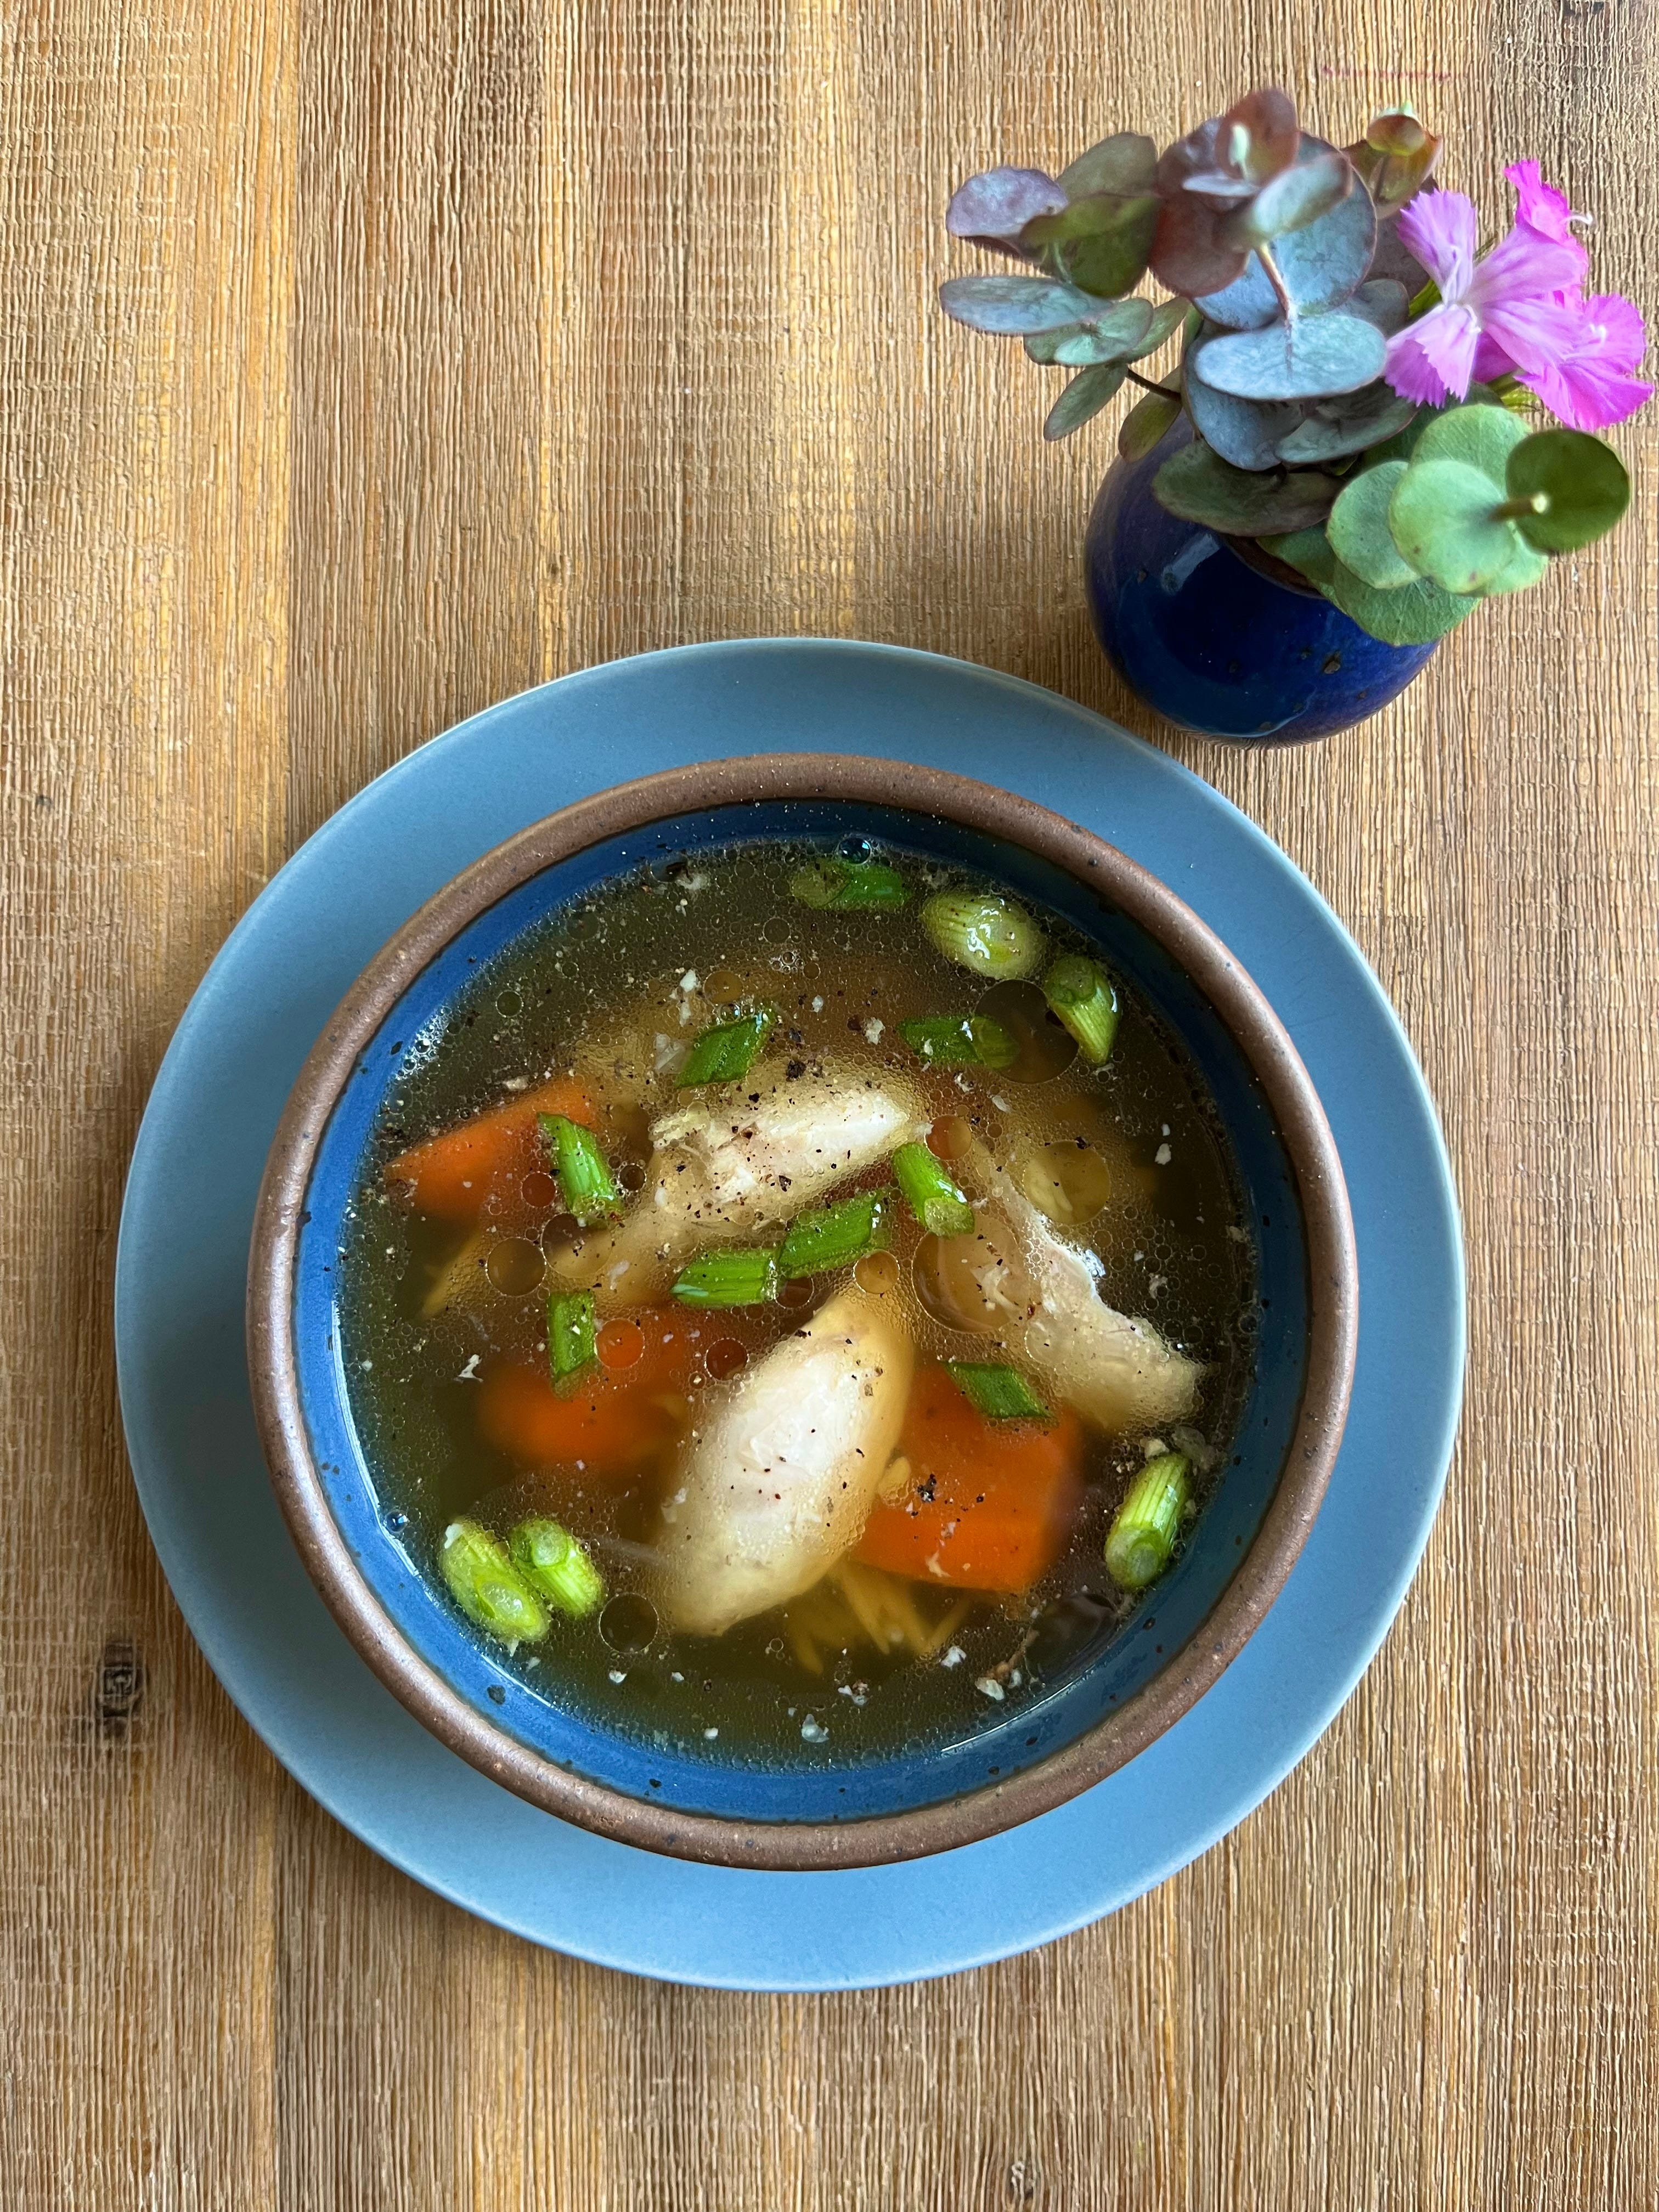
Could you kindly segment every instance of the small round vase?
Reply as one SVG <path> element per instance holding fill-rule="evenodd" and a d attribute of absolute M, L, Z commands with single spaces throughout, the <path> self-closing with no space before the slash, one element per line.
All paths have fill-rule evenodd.
<path fill-rule="evenodd" d="M 1365 720 L 1397 696 L 1424 666 L 1435 646 L 1395 647 L 1373 638 L 1325 598 L 1248 540 L 1231 538 L 1168 513 L 1152 495 L 1152 481 L 1160 465 L 1191 436 L 1184 417 L 1152 452 L 1133 464 L 1116 459 L 1100 488 L 1085 533 L 1085 575 L 1093 623 L 1103 650 L 1139 697 L 1164 716 L 1196 732 L 1237 742 L 1279 745 L 1324 737 Z"/>

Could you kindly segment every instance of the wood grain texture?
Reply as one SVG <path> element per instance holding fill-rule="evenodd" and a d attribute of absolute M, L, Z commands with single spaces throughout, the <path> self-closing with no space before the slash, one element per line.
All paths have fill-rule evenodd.
<path fill-rule="evenodd" d="M 1115 123 L 1164 134 L 1276 76 L 1338 137 L 1402 91 L 1452 134 L 1451 179 L 1496 202 L 1504 161 L 1530 152 L 1599 215 L 1597 276 L 1659 301 L 1653 11 L 1631 0 L 1501 0 L 1471 14 L 1382 1 L 766 0 L 18 0 L 0 24 L 0 602 L 4 830 L 0 1587 L 0 2199 L 27 2212 L 219 2208 L 969 2212 L 994 2207 L 1649 2208 L 1659 2198 L 1659 1528 L 1652 1477 L 1659 1278 L 1655 418 L 1620 434 L 1638 491 L 1621 534 L 1525 599 L 1489 607 L 1380 721 L 1317 749 L 1249 757 L 1152 728 L 1092 647 L 1077 576 L 1079 527 L 1109 433 L 1043 450 L 1038 372 L 933 313 L 947 189 L 984 161 L 1059 158 Z M 590 661 L 689 638 L 811 629 L 957 652 L 1055 686 L 1170 744 L 1285 845 L 1356 932 L 1404 1015 L 1443 1108 L 1469 1230 L 1474 1366 L 1462 1449 L 1425 1567 L 1378 1662 L 1313 1756 L 1223 1845 L 1132 1910 L 1033 1957 L 927 1987 L 823 2000 L 745 1998 L 653 1987 L 534 1952 L 440 1904 L 364 1851 L 288 1781 L 231 1710 L 181 1626 L 143 1533 L 115 1409 L 108 1300 L 119 1187 L 143 1100 L 173 1021 L 235 916 L 301 838 L 379 769 L 497 696 Z"/>

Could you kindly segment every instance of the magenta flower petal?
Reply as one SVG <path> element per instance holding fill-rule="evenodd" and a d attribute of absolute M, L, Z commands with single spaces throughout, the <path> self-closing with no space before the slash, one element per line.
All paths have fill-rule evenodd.
<path fill-rule="evenodd" d="M 1483 330 L 1477 346 L 1473 369 L 1473 380 L 1488 385 L 1504 375 L 1514 374 L 1516 365 L 1500 344 Z"/>
<path fill-rule="evenodd" d="M 1504 173 L 1518 195 L 1517 222 L 1543 237 L 1559 241 L 1571 239 L 1569 225 L 1576 219 L 1565 193 L 1542 180 L 1539 162 L 1530 160 L 1511 165 Z"/>
<path fill-rule="evenodd" d="M 1586 335 L 1591 336 L 1604 362 L 1619 371 L 1632 372 L 1638 367 L 1647 349 L 1647 331 L 1643 317 L 1634 303 L 1620 295 L 1591 295 L 1583 301 Z"/>
<path fill-rule="evenodd" d="M 1429 270 L 1445 299 L 1461 298 L 1471 278 L 1479 222 L 1473 203 L 1466 195 L 1451 191 L 1419 192 L 1401 211 L 1397 219 L 1397 234 L 1410 252 Z"/>
<path fill-rule="evenodd" d="M 1637 308 L 1620 295 L 1598 295 L 1560 311 L 1559 319 L 1523 366 L 1520 378 L 1563 422 L 1576 429 L 1595 430 L 1625 419 L 1651 396 L 1653 387 L 1633 376 L 1646 345 L 1646 329 Z"/>
<path fill-rule="evenodd" d="M 1517 225 L 1477 264 L 1462 295 L 1486 322 L 1486 309 L 1511 304 L 1517 301 L 1544 299 L 1555 293 L 1577 287 L 1584 265 L 1583 250 L 1575 241 L 1550 240 Z"/>
<path fill-rule="evenodd" d="M 1593 432 L 1624 420 L 1652 396 L 1654 386 L 1607 368 L 1605 363 L 1589 362 L 1552 367 L 1537 373 L 1522 371 L 1520 379 L 1567 428 Z"/>
<path fill-rule="evenodd" d="M 1396 393 L 1421 404 L 1442 405 L 1450 398 L 1462 398 L 1467 395 L 1480 337 L 1480 325 L 1466 307 L 1440 305 L 1389 339 L 1383 376 Z"/>

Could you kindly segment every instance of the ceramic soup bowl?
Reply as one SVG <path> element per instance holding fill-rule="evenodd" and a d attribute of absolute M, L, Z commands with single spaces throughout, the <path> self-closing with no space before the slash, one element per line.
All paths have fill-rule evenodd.
<path fill-rule="evenodd" d="M 311 1054 L 281 1120 L 260 1194 L 250 1265 L 248 1339 L 254 1401 L 272 1478 L 292 1534 L 324 1598 L 366 1662 L 409 1710 L 459 1756 L 547 1812 L 647 1849 L 730 1865 L 798 1870 L 876 1863 L 957 1847 L 1035 1816 L 1109 1775 L 1177 1722 L 1239 1652 L 1284 1583 L 1314 1521 L 1340 1439 L 1357 1337 L 1357 1277 L 1346 1192 L 1330 1131 L 1304 1068 L 1273 1012 L 1224 946 L 1178 897 L 1118 850 L 1029 801 L 940 771 L 859 758 L 784 754 L 669 771 L 585 800 L 518 835 L 459 876 L 417 913 L 365 970 Z M 753 840 L 860 836 L 903 854 L 981 872 L 1070 920 L 1184 1039 L 1228 1130 L 1257 1245 L 1261 1317 L 1253 1379 L 1225 1468 L 1176 1562 L 1132 1613 L 1008 1713 L 990 1706 L 977 1729 L 925 1749 L 876 1756 L 769 1769 L 651 1745 L 529 1687 L 471 1631 L 441 1583 L 416 1568 L 354 1425 L 339 1346 L 336 1263 L 379 1112 L 397 1078 L 404 1041 L 420 1036 L 484 963 L 566 902 L 629 871 Z"/>

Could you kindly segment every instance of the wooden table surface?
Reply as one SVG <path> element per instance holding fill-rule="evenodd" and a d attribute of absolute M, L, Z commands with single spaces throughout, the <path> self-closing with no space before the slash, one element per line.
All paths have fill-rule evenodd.
<path fill-rule="evenodd" d="M 992 160 L 1056 161 L 1119 125 L 1174 136 L 1256 80 L 1281 79 L 1336 138 L 1402 93 L 1451 135 L 1446 178 L 1500 205 L 1503 162 L 1534 154 L 1599 221 L 1598 279 L 1659 304 L 1654 19 L 1636 0 L 1498 0 L 1489 9 L 1007 0 L 20 0 L 0 27 L 0 460 L 3 485 L 3 1112 L 0 2201 L 46 2209 L 893 2208 L 1651 2208 L 1659 2194 L 1659 1527 L 1656 1522 L 1656 495 L 1658 410 L 1619 434 L 1638 495 L 1618 539 L 1474 619 L 1379 722 L 1321 747 L 1252 757 L 1160 727 L 1109 676 L 1088 633 L 1079 534 L 1111 429 L 1042 449 L 1041 374 L 933 311 L 949 186 Z M 1462 1449 L 1423 1571 L 1377 1663 L 1306 1764 L 1222 1846 L 1116 1918 L 1030 1957 L 925 1987 L 829 1998 L 754 1998 L 659 1987 L 539 1953 L 432 1898 L 341 1832 L 278 1768 L 231 1707 L 185 1632 L 146 1540 L 118 1427 L 109 1316 L 118 1201 L 140 1110 L 173 1024 L 236 916 L 301 840 L 368 779 L 459 716 L 562 671 L 675 641 L 786 631 L 869 636 L 957 653 L 1059 688 L 1167 744 L 1280 840 L 1355 931 L 1404 1016 L 1443 1107 L 1468 1218 L 1474 1359 Z"/>

